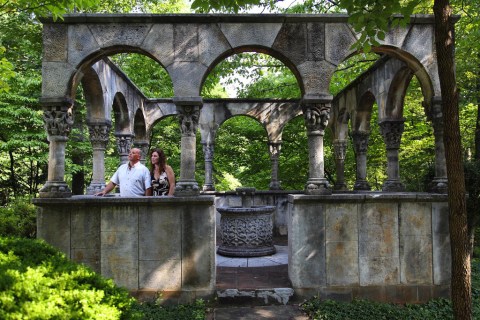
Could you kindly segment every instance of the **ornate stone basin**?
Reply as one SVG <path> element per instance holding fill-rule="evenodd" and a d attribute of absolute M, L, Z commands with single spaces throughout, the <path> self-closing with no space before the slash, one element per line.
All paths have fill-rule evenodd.
<path fill-rule="evenodd" d="M 221 255 L 236 257 L 255 257 L 275 254 L 276 250 L 273 244 L 273 213 L 277 207 L 273 206 L 254 206 L 252 201 L 255 188 L 240 188 L 236 190 L 242 197 L 242 207 L 218 207 L 217 210 L 221 215 L 220 223 L 222 233 L 221 237 L 222 243 L 216 252 Z"/>

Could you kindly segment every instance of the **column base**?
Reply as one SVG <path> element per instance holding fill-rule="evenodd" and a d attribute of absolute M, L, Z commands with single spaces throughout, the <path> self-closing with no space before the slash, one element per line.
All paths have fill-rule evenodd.
<path fill-rule="evenodd" d="M 101 191 L 105 188 L 106 185 L 103 183 L 91 183 L 90 186 L 87 187 L 86 194 L 88 195 L 92 195 Z"/>
<path fill-rule="evenodd" d="M 72 196 L 72 192 L 68 186 L 64 181 L 47 181 L 45 185 L 43 186 L 39 192 L 39 197 L 42 198 L 68 198 Z"/>
<path fill-rule="evenodd" d="M 434 178 L 430 183 L 428 187 L 428 192 L 433 193 L 447 194 L 448 192 L 448 179 L 444 178 Z"/>
<path fill-rule="evenodd" d="M 276 181 L 278 182 L 271 182 L 269 186 L 269 189 L 272 190 L 280 190 L 282 189 L 280 183 L 281 182 Z"/>
<path fill-rule="evenodd" d="M 341 182 L 343 183 L 336 183 L 334 186 L 334 190 L 341 191 L 348 191 L 348 189 L 345 183 Z"/>
<path fill-rule="evenodd" d="M 405 191 L 405 187 L 400 181 L 396 180 L 386 180 L 383 185 L 382 187 L 382 191 L 389 192 L 400 192 Z"/>
<path fill-rule="evenodd" d="M 354 185 L 354 190 L 365 191 L 370 191 L 371 189 L 370 185 L 369 184 L 366 180 L 357 180 Z"/>
<path fill-rule="evenodd" d="M 305 188 L 305 194 L 310 195 L 328 195 L 332 194 L 331 188 L 330 190 L 329 188 L 328 181 L 325 179 L 314 179 L 307 181 Z"/>
<path fill-rule="evenodd" d="M 197 182 L 195 181 L 187 181 L 183 180 L 185 181 L 180 181 L 176 183 L 174 195 L 180 197 L 193 196 L 197 196 L 200 194 L 200 190 Z"/>
<path fill-rule="evenodd" d="M 205 191 L 215 191 L 215 187 L 211 184 L 204 184 L 202 190 Z"/>

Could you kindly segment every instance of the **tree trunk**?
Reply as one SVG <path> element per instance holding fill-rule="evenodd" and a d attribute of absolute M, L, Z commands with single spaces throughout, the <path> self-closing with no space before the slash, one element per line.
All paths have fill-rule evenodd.
<path fill-rule="evenodd" d="M 442 107 L 444 123 L 444 138 L 446 162 L 448 179 L 449 226 L 451 245 L 452 263 L 451 290 L 454 319 L 472 319 L 471 275 L 468 228 L 466 204 L 465 175 L 464 175 L 460 134 L 458 102 L 458 92 L 456 84 L 454 58 L 454 23 L 451 16 L 452 12 L 449 0 L 435 0 L 433 8 L 435 16 L 435 37 L 439 77 L 442 97 Z"/>
<path fill-rule="evenodd" d="M 477 117 L 475 135 L 475 149 L 474 158 L 476 161 L 480 161 L 480 74 L 478 74 L 476 80 L 476 92 L 477 98 L 476 96 L 477 104 Z M 478 57 L 480 61 L 480 53 Z"/>

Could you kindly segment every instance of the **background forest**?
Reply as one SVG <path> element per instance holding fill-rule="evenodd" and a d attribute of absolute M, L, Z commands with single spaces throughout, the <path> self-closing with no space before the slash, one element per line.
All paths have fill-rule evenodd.
<path fill-rule="evenodd" d="M 2 206 L 19 197 L 35 197 L 46 179 L 48 147 L 39 100 L 41 89 L 42 26 L 34 15 L 20 12 L 0 14 L 0 39 L 3 73 L 0 96 L 0 201 Z M 217 131 L 214 159 L 214 179 L 216 190 L 232 190 L 239 186 L 252 186 L 258 189 L 268 189 L 271 171 L 266 134 L 260 123 L 250 118 L 241 116 L 228 120 Z M 201 93 L 204 98 L 266 98 L 299 99 L 301 95 L 295 77 L 279 60 L 261 53 L 248 52 L 231 56 L 217 65 L 208 78 Z M 466 168 L 476 168 L 472 165 L 479 156 L 477 119 L 480 102 L 480 53 L 479 49 L 480 27 L 476 0 L 457 6 L 462 17 L 456 25 L 456 51 L 458 84 L 461 90 L 460 107 L 464 160 L 471 163 Z M 409 191 L 423 191 L 430 178 L 434 159 L 433 128 L 423 112 L 421 91 L 417 81 L 413 78 L 408 89 L 405 101 L 404 116 L 406 120 L 400 153 L 401 177 Z M 308 174 L 308 155 L 306 133 L 303 120 L 300 116 L 289 123 L 284 132 L 280 157 L 279 178 L 284 190 L 303 190 Z M 75 107 L 75 128 L 69 137 L 66 168 L 66 178 L 74 193 L 82 194 L 90 182 L 92 165 L 92 152 L 85 120 L 85 107 L 80 86 Z M 146 95 L 153 98 L 170 98 L 174 95 L 171 82 L 165 70 L 147 56 L 123 53 L 111 57 Z M 133 6 L 130 1 L 97 1 L 89 12 L 138 12 L 169 13 L 190 12 L 189 4 L 178 0 L 165 1 L 139 1 Z M 172 117 L 156 123 L 151 139 L 151 146 L 163 147 L 170 163 L 179 176 L 180 148 L 180 131 L 176 120 Z M 369 142 L 367 179 L 374 190 L 380 189 L 386 176 L 385 146 L 377 126 L 375 104 L 372 119 L 372 132 Z M 378 55 L 370 53 L 353 56 L 339 65 L 331 82 L 330 89 L 333 96 L 378 59 Z M 293 2 L 290 7 L 267 7 L 262 10 L 292 13 L 323 13 L 339 11 L 338 7 L 306 1 L 301 3 Z M 325 174 L 331 185 L 336 181 L 332 143 L 328 129 L 325 139 Z M 106 181 L 119 165 L 113 132 L 106 154 Z M 351 141 L 347 153 L 345 178 L 351 189 L 355 178 L 355 159 Z M 203 152 L 198 135 L 196 172 L 199 185 L 203 184 L 204 171 Z M 429 13 L 431 6 L 426 4 L 420 13 Z M 255 12 L 262 9 L 249 8 Z"/>

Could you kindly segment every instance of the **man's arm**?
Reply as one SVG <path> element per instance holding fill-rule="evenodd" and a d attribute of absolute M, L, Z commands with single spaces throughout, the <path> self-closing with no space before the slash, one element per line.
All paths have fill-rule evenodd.
<path fill-rule="evenodd" d="M 148 188 L 147 188 L 145 192 L 145 196 L 152 196 L 152 187 Z"/>
<path fill-rule="evenodd" d="M 101 191 L 93 195 L 98 196 L 103 196 L 111 191 L 115 188 L 116 184 L 111 181 L 110 181 L 105 188 Z"/>

